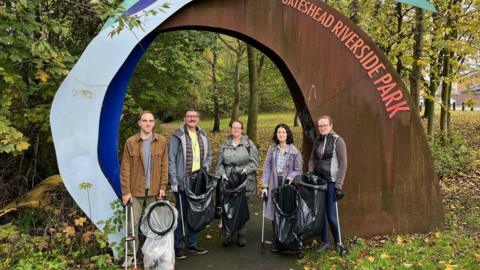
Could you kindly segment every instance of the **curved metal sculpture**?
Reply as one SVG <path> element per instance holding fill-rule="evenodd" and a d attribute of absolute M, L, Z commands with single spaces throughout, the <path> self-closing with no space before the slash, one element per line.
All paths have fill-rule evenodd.
<path fill-rule="evenodd" d="M 176 0 L 168 9 L 153 16 L 142 17 L 143 29 L 124 31 L 112 38 L 108 36 L 109 28 L 105 29 L 92 41 L 60 87 L 52 105 L 51 124 L 60 172 L 69 192 L 82 209 L 88 214 L 87 194 L 78 188 L 81 182 L 91 182 L 90 199 L 94 209 L 90 218 L 95 222 L 111 217 L 110 203 L 119 196 L 118 130 L 124 97 L 128 82 L 138 61 L 154 38 L 163 31 L 186 29 L 208 30 L 224 33 L 245 40 L 264 52 L 277 64 L 288 85 L 297 108 L 302 114 L 302 124 L 306 133 L 312 135 L 313 122 L 318 116 L 326 114 L 333 116 L 335 129 L 348 143 L 349 166 L 344 187 L 348 196 L 341 203 L 342 230 L 346 236 L 356 235 L 365 236 L 388 233 L 392 231 L 421 232 L 442 227 L 443 213 L 439 188 L 434 172 L 430 154 L 417 112 L 400 78 L 368 36 L 349 20 L 321 1 L 287 0 L 198 0 L 194 1 Z M 140 12 L 160 7 L 165 1 L 140 0 L 130 8 L 130 14 L 135 7 Z M 304 157 L 308 160 L 311 144 L 305 135 L 303 150 Z"/>

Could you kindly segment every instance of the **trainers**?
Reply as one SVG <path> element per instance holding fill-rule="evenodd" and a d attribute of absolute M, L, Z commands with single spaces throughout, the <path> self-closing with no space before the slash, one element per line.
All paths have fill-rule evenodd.
<path fill-rule="evenodd" d="M 324 244 L 317 247 L 316 252 L 318 253 L 322 253 L 328 250 L 329 246 L 329 244 L 328 243 L 324 243 Z"/>
<path fill-rule="evenodd" d="M 123 265 L 122 263 L 122 268 L 126 268 L 131 266 L 132 264 L 133 266 L 133 262 L 134 258 L 132 257 L 127 256 L 125 259 Z"/>
<path fill-rule="evenodd" d="M 183 249 L 176 249 L 175 252 L 175 258 L 178 260 L 182 260 L 187 258 L 187 257 L 184 252 Z"/>
<path fill-rule="evenodd" d="M 234 242 L 232 238 L 233 237 L 227 237 L 229 238 L 224 238 L 222 242 L 223 246 L 227 247 L 232 245 Z"/>
<path fill-rule="evenodd" d="M 188 252 L 193 254 L 202 255 L 208 253 L 208 250 L 204 248 L 202 248 L 197 245 L 198 246 L 191 246 L 187 248 Z"/>
<path fill-rule="evenodd" d="M 238 246 L 243 247 L 245 246 L 247 241 L 246 240 L 246 235 L 242 235 L 240 234 L 238 235 L 237 244 Z"/>
<path fill-rule="evenodd" d="M 272 244 L 271 252 L 274 253 L 278 253 L 279 252 L 279 248 L 277 246 L 273 245 Z"/>

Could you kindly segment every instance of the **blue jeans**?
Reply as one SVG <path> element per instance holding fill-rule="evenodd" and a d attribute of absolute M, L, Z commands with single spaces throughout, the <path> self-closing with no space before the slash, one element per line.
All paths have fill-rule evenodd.
<path fill-rule="evenodd" d="M 175 250 L 179 249 L 183 249 L 185 246 L 185 240 L 183 235 L 181 214 L 183 210 L 183 218 L 185 225 L 186 236 L 187 236 L 188 247 L 197 246 L 197 238 L 196 234 L 191 230 L 187 224 L 186 216 L 187 206 L 187 200 L 185 191 L 178 191 L 180 192 L 174 193 L 176 201 L 176 208 L 178 211 L 178 224 L 174 232 L 174 246 Z M 181 204 L 183 208 L 181 212 L 180 205 L 180 196 L 181 198 Z"/>
<path fill-rule="evenodd" d="M 337 210 L 335 198 L 335 182 L 328 182 L 326 191 L 325 214 L 324 225 L 322 229 L 322 240 L 324 244 L 328 244 L 328 226 L 329 224 L 333 235 L 334 240 L 336 245 L 340 244 L 340 232 Z"/>

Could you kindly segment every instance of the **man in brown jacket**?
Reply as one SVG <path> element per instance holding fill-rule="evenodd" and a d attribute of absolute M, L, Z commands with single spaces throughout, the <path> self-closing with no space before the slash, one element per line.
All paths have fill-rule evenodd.
<path fill-rule="evenodd" d="M 135 135 L 128 138 L 125 144 L 122 157 L 120 177 L 121 181 L 122 200 L 125 205 L 130 201 L 133 207 L 134 229 L 134 233 L 136 240 L 136 250 L 138 250 L 138 231 L 140 219 L 145 208 L 151 203 L 155 201 L 156 197 L 164 197 L 168 178 L 168 156 L 166 139 L 162 136 L 153 132 L 155 121 L 153 114 L 148 111 L 142 111 L 139 116 L 138 124 L 140 127 L 140 132 Z M 130 265 L 133 258 L 126 257 L 125 264 Z"/>

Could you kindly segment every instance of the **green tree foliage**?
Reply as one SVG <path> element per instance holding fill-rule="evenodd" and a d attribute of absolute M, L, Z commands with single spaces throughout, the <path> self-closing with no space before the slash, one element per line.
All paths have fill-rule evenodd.
<path fill-rule="evenodd" d="M 179 31 L 175 32 L 161 33 L 147 51 L 138 65 L 133 76 L 129 86 L 128 92 L 136 102 L 138 106 L 152 111 L 163 120 L 181 117 L 186 109 L 190 107 L 201 108 L 205 107 L 205 102 L 204 98 L 207 94 L 208 86 L 208 79 L 205 73 L 208 71 L 208 65 L 202 56 L 205 54 L 206 50 L 216 44 L 214 33 L 193 31 Z"/>
<path fill-rule="evenodd" d="M 161 120 L 168 121 L 182 117 L 186 108 L 193 107 L 202 110 L 203 116 L 214 117 L 217 106 L 219 116 L 230 115 L 238 92 L 238 109 L 240 114 L 248 112 L 249 100 L 249 88 L 246 46 L 244 42 L 231 37 L 211 32 L 199 31 L 174 31 L 160 34 L 144 55 L 136 69 L 129 86 L 127 97 L 131 102 L 126 102 L 122 130 L 130 126 L 135 128 L 136 115 L 141 108 L 153 111 Z M 260 111 L 264 112 L 268 111 L 289 110 L 293 109 L 293 104 L 290 94 L 281 74 L 275 64 L 259 51 L 257 57 L 258 63 L 262 62 L 261 69 L 258 69 L 258 78 Z M 130 130 L 129 134 L 136 131 Z"/>
<path fill-rule="evenodd" d="M 0 162 L 2 166 L 0 173 L 0 195 L 3 199 L 1 205 L 11 198 L 11 194 L 19 194 L 36 184 L 40 180 L 57 172 L 56 163 L 49 126 L 49 112 L 54 95 L 60 84 L 88 43 L 99 30 L 102 25 L 103 12 L 117 6 L 120 1 L 99 1 L 98 5 L 93 6 L 86 0 L 81 1 L 23 0 L 1 0 L 0 5 Z"/>
<path fill-rule="evenodd" d="M 369 1 L 365 0 L 355 1 L 341 0 L 343 1 L 328 1 L 328 3 L 348 17 L 354 18 L 358 25 L 374 40 L 390 61 L 405 82 L 411 82 L 408 86 L 413 86 L 412 93 L 414 100 L 418 100 L 418 93 L 422 93 L 426 101 L 426 108 L 425 115 L 428 119 L 427 131 L 429 135 L 433 134 L 434 107 L 437 102 L 437 90 L 441 85 L 442 91 L 440 106 L 442 110 L 440 121 L 440 128 L 443 134 L 447 135 L 451 133 L 449 121 L 449 103 L 453 84 L 459 81 L 462 74 L 472 68 L 472 63 L 478 62 L 480 58 L 480 35 L 478 26 L 480 22 L 479 2 L 472 0 L 439 0 L 433 1 L 439 13 L 425 11 L 421 13 L 412 6 L 399 3 L 391 0 L 383 1 Z M 442 141 L 447 142 L 446 137 Z"/>

